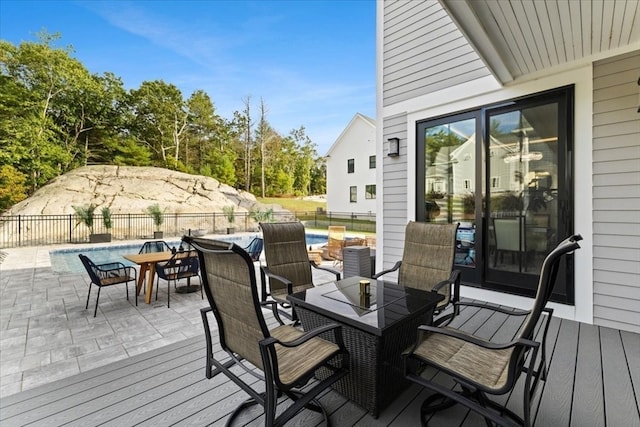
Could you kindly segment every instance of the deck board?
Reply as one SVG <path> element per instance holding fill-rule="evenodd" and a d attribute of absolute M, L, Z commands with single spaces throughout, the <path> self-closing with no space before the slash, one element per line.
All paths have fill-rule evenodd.
<path fill-rule="evenodd" d="M 570 422 L 573 393 L 574 377 L 577 351 L 578 323 L 570 321 L 562 320 L 553 353 L 550 355 L 552 360 L 537 416 L 534 424 L 541 426 L 568 427 Z"/>
<path fill-rule="evenodd" d="M 571 426 L 578 427 L 596 427 L 604 425 L 603 384 L 601 362 L 600 340 L 598 327 L 592 325 L 580 324 L 579 331 L 576 372 L 580 373 L 575 377 L 573 405 L 574 409 L 571 419 Z"/>
<path fill-rule="evenodd" d="M 629 371 L 635 362 L 636 366 L 640 360 L 640 337 L 634 334 L 637 346 L 626 354 L 622 339 L 620 331 L 604 327 L 600 330 L 603 365 L 604 399 L 606 406 L 606 423 L 611 426 L 620 425 L 632 427 L 640 427 L 640 415 L 638 405 L 638 389 L 634 392 L 632 381 L 632 376 Z M 630 354 L 632 358 L 626 360 Z"/>
<path fill-rule="evenodd" d="M 141 425 L 146 426 L 185 426 L 224 425 L 229 415 L 248 396 L 222 374 L 210 380 L 205 378 L 204 366 L 205 346 L 203 337 L 196 337 L 100 367 L 93 370 L 3 398 L 0 404 L 0 425 L 9 427 L 26 425 L 113 426 Z M 552 318 L 547 343 L 547 357 L 550 361 L 549 378 L 541 384 L 532 406 L 536 426 L 602 425 L 611 427 L 620 425 L 640 427 L 638 400 L 640 388 L 640 335 L 561 319 Z M 411 385 L 375 419 L 363 409 L 334 391 L 324 392 L 319 398 L 335 426 L 392 426 L 419 425 L 419 407 L 429 393 L 415 385 Z M 452 323 L 462 329 L 497 342 L 509 340 L 521 325 L 523 319 L 466 306 Z M 432 416 L 431 425 L 474 427 L 486 425 L 481 417 L 459 405 Z M 242 413 L 238 425 L 261 426 L 263 422 L 261 410 L 257 407 Z M 321 417 L 305 410 L 287 425 L 294 426 L 321 425 Z M 500 398 L 514 411 L 522 413 L 522 389 L 518 386 L 511 396 Z M 446 375 L 438 374 L 433 379 L 450 387 L 454 384 Z M 260 383 L 248 373 L 242 373 L 243 378 L 260 388 Z M 224 354 L 216 343 L 216 356 L 222 359 Z M 426 370 L 423 375 L 434 376 L 435 370 Z"/>

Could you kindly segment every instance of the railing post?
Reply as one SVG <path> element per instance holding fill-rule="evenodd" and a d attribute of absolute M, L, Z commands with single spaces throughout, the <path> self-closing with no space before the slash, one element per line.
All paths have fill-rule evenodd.
<path fill-rule="evenodd" d="M 72 214 L 68 214 L 69 224 L 69 232 L 68 237 L 69 235 L 68 243 L 72 243 Z"/>
<path fill-rule="evenodd" d="M 18 215 L 18 247 L 21 247 L 22 238 L 21 229 L 21 215 Z"/>

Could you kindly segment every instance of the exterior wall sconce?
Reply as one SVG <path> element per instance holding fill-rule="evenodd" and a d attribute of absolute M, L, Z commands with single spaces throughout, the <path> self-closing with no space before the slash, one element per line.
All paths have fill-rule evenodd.
<path fill-rule="evenodd" d="M 391 157 L 395 157 L 399 156 L 399 138 L 395 137 L 391 137 L 393 138 L 388 138 L 389 146 L 388 156 Z"/>

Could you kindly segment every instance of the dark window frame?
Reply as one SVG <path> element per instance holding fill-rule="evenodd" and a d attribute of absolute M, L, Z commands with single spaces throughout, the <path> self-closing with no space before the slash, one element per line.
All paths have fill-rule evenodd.
<path fill-rule="evenodd" d="M 487 257 L 488 249 L 488 225 L 485 219 L 488 211 L 483 203 L 482 195 L 490 193 L 492 177 L 486 176 L 487 170 L 484 165 L 484 161 L 494 154 L 484 145 L 491 126 L 487 126 L 489 116 L 505 109 L 517 108 L 521 109 L 552 102 L 558 102 L 558 137 L 564 145 L 558 154 L 558 175 L 563 181 L 562 197 L 557 200 L 560 205 L 558 222 L 562 224 L 557 233 L 567 235 L 573 233 L 574 227 L 573 218 L 575 194 L 573 177 L 575 169 L 573 152 L 575 127 L 574 110 L 575 94 L 573 84 L 548 90 L 473 108 L 423 120 L 416 122 L 416 221 L 425 221 L 427 216 L 424 202 L 425 182 L 425 148 L 420 134 L 426 128 L 453 121 L 468 118 L 476 118 L 476 173 L 473 187 L 483 191 L 476 191 L 476 219 L 478 226 L 476 233 L 476 247 L 482 250 L 482 256 Z M 486 276 L 487 271 L 483 265 L 473 274 L 467 274 L 463 271 L 462 279 L 467 285 L 526 296 L 533 296 L 533 293 L 504 283 L 489 281 Z M 554 293 L 551 298 L 552 301 L 573 305 L 575 301 L 575 281 L 572 256 L 568 256 L 559 273 L 558 280 L 563 280 L 567 286 L 565 295 Z M 478 258 L 477 263 L 483 263 L 482 259 Z M 515 279 L 508 282 L 515 284 Z"/>
<path fill-rule="evenodd" d="M 368 200 L 375 199 L 376 199 L 376 184 L 368 184 L 370 185 L 365 185 L 365 199 L 370 199 Z M 370 189 L 374 189 L 373 190 L 371 193 Z"/>
<path fill-rule="evenodd" d="M 350 203 L 357 203 L 357 186 L 350 186 L 349 191 L 350 189 Z"/>

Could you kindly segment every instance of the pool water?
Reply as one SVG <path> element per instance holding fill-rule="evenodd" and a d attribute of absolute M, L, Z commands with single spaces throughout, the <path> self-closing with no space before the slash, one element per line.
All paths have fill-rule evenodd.
<path fill-rule="evenodd" d="M 126 265 L 133 266 L 134 264 L 123 258 L 124 255 L 135 254 L 140 250 L 141 243 L 127 244 L 104 246 L 63 249 L 52 250 L 49 252 L 52 268 L 54 272 L 63 273 L 80 273 L 85 271 L 78 255 L 83 254 L 87 256 L 96 264 L 102 264 L 114 262 L 121 262 Z M 244 235 L 240 236 L 225 236 L 218 239 L 233 242 L 242 247 L 246 247 L 256 235 Z M 315 245 L 327 242 L 327 235 L 306 234 L 306 245 Z M 180 240 L 166 240 L 168 246 L 178 248 L 180 245 Z"/>

